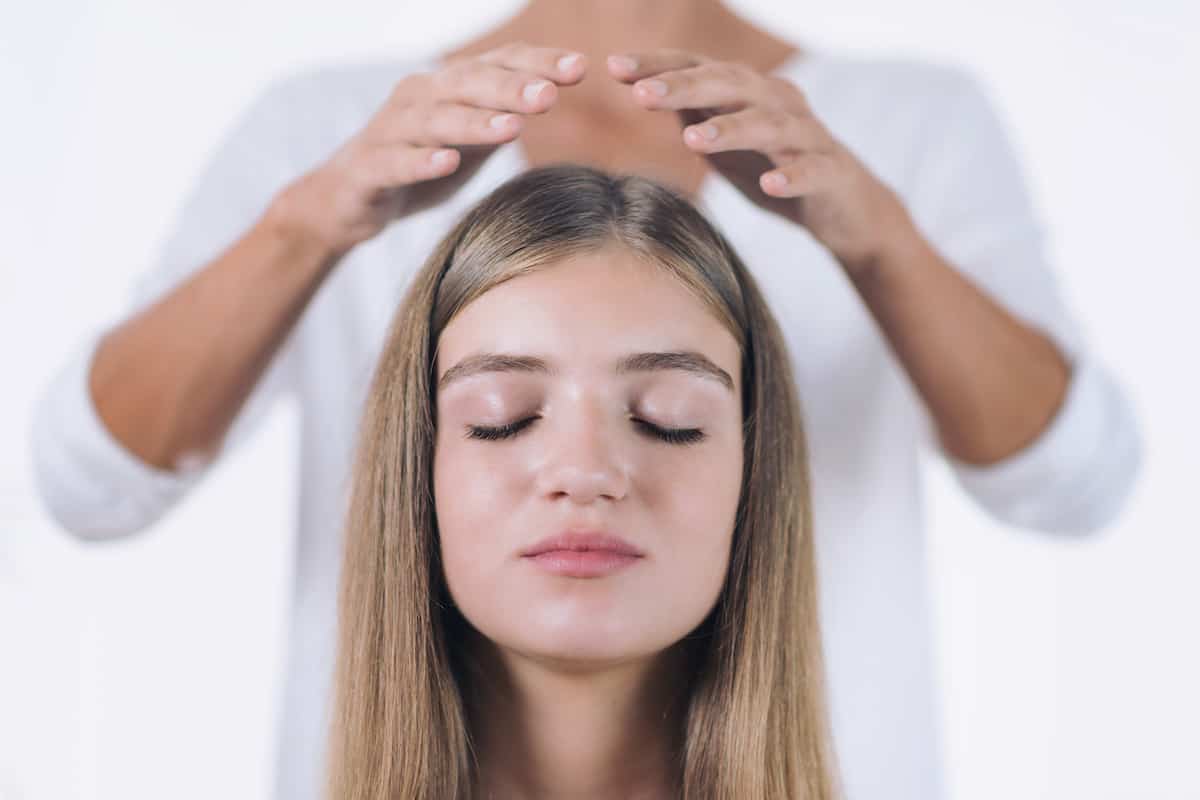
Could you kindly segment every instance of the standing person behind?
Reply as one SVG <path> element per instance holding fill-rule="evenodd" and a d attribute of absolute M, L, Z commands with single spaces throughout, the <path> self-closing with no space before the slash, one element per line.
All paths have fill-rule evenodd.
<path fill-rule="evenodd" d="M 913 61 L 864 59 L 796 47 L 743 20 L 717 0 L 533 2 L 493 31 L 442 57 L 370 63 L 295 76 L 264 93 L 231 132 L 185 204 L 155 270 L 149 271 L 127 320 L 85 342 L 46 391 L 32 437 L 39 484 L 54 517 L 80 537 L 103 540 L 144 530 L 167 510 L 286 393 L 298 396 L 302 407 L 300 509 L 287 676 L 279 730 L 278 798 L 306 800 L 318 793 L 334 650 L 339 538 L 353 433 L 394 302 L 437 239 L 474 201 L 527 167 L 567 160 L 646 175 L 676 187 L 719 222 L 759 282 L 787 337 L 810 437 L 813 498 L 834 739 L 850 798 L 937 798 L 941 792 L 918 453 L 923 446 L 942 454 L 970 496 L 998 520 L 1047 532 L 1096 531 L 1117 514 L 1136 474 L 1141 444 L 1128 403 L 1059 298 L 1021 173 L 1001 124 L 976 82 L 962 71 Z"/>

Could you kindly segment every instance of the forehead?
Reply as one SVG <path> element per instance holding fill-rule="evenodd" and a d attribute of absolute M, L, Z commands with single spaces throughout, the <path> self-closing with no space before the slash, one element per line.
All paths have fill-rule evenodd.
<path fill-rule="evenodd" d="M 610 246 L 596 251 L 564 257 L 561 261 L 495 286 L 460 311 L 445 327 L 438 341 L 437 372 L 439 376 L 465 356 L 480 351 L 533 353 L 577 367 L 589 364 L 606 368 L 618 357 L 627 353 L 669 350 L 697 350 L 736 376 L 740 357 L 736 340 L 697 296 L 663 267 L 646 262 L 622 247 Z"/>

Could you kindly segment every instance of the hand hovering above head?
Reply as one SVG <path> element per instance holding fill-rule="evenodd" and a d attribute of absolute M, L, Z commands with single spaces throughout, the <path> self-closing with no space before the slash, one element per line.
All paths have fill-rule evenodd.
<path fill-rule="evenodd" d="M 348 139 L 330 158 L 288 188 L 286 200 L 291 211 L 310 221 L 335 250 L 346 250 L 379 233 L 389 222 L 443 202 L 468 180 L 499 146 L 514 139 L 522 129 L 525 115 L 546 113 L 558 100 L 558 86 L 578 84 L 586 68 L 584 56 L 568 50 L 513 42 L 476 55 L 452 57 L 439 63 L 436 69 L 403 76 L 364 127 Z"/>
<path fill-rule="evenodd" d="M 899 198 L 827 130 L 811 109 L 803 91 L 787 78 L 761 73 L 744 63 L 718 60 L 682 50 L 662 49 L 610 55 L 607 66 L 611 77 L 631 85 L 634 101 L 647 110 L 675 110 L 680 118 L 684 146 L 705 156 L 711 165 L 757 205 L 803 226 L 844 265 L 867 263 L 883 250 L 888 237 L 908 232 L 909 218 Z"/>

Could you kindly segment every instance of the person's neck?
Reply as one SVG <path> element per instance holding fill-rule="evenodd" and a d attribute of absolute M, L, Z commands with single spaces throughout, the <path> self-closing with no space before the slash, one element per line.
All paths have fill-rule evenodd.
<path fill-rule="evenodd" d="M 532 0 L 503 27 L 522 34 L 533 42 L 573 49 L 585 54 L 594 68 L 604 68 L 609 53 L 671 47 L 706 51 L 727 46 L 731 34 L 735 34 L 746 25 L 718 0 L 593 0 Z"/>
<path fill-rule="evenodd" d="M 496 648 L 493 643 L 476 641 L 468 703 L 479 757 L 479 796 L 521 800 L 596 800 L 615 797 L 657 800 L 676 796 L 679 779 L 678 758 L 689 669 L 686 652 L 678 645 L 651 661 L 603 668 L 536 660 Z"/>

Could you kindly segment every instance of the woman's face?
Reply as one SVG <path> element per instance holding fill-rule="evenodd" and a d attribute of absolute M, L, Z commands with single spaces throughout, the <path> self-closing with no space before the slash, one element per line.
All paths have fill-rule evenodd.
<path fill-rule="evenodd" d="M 692 631 L 715 605 L 727 567 L 742 473 L 740 354 L 735 339 L 682 284 L 658 267 L 646 265 L 621 248 L 611 246 L 505 282 L 466 306 L 439 337 L 434 491 L 444 569 L 452 598 L 469 623 L 503 650 L 543 659 L 614 662 L 659 653 Z M 621 538 L 639 551 L 641 556 L 617 558 L 603 552 L 522 556 L 535 543 L 566 531 L 597 531 Z M 527 362 L 491 363 L 474 361 L 487 353 L 543 361 L 545 370 Z M 648 356 L 617 369 L 630 355 L 683 353 L 673 359 Z M 659 430 L 677 431 L 674 442 L 662 438 Z"/>

